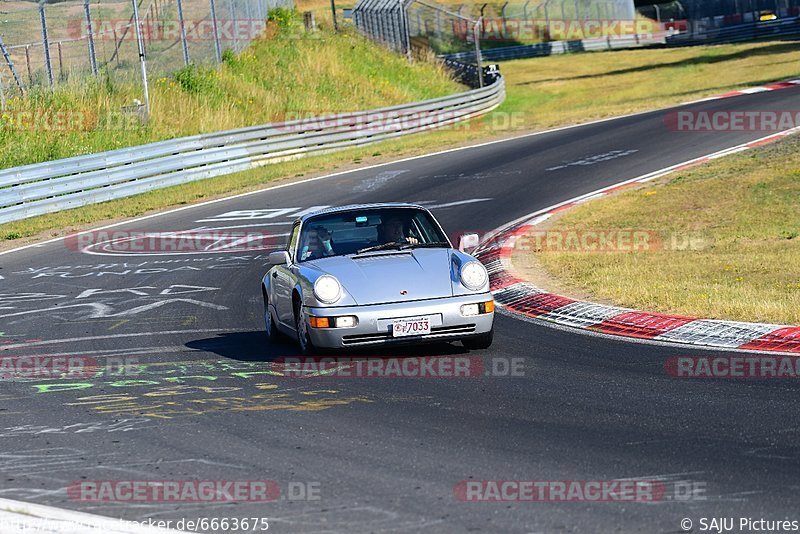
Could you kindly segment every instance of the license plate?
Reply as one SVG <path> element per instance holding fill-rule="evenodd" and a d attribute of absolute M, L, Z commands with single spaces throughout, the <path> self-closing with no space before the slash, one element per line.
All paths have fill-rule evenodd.
<path fill-rule="evenodd" d="M 418 318 L 403 319 L 399 319 L 392 322 L 392 333 L 393 337 L 399 337 L 431 334 L 431 322 L 429 317 L 416 317 Z"/>

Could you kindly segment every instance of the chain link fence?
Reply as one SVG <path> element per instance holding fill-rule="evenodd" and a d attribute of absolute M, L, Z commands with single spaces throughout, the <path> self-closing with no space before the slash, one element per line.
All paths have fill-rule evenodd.
<path fill-rule="evenodd" d="M 483 80 L 475 74 L 482 66 L 484 55 L 497 59 L 501 57 L 491 53 L 494 48 L 518 49 L 521 58 L 573 50 L 598 49 L 597 43 L 607 48 L 613 48 L 608 39 L 620 38 L 625 41 L 640 34 L 651 34 L 658 30 L 656 26 L 637 14 L 632 0 L 520 0 L 490 3 L 484 2 L 446 6 L 430 0 L 359 0 L 353 11 L 353 19 L 356 26 L 363 34 L 399 53 L 409 55 L 433 53 L 443 58 L 445 62 L 464 82 L 474 84 Z M 562 46 L 535 46 L 558 41 Z M 585 42 L 594 39 L 603 43 Z M 638 38 L 630 44 L 639 45 Z"/>
<path fill-rule="evenodd" d="M 473 49 L 477 38 L 485 48 L 565 40 L 575 40 L 632 34 L 636 33 L 638 20 L 633 0 L 520 0 L 490 3 L 477 3 L 448 6 L 441 5 L 429 0 L 360 0 L 353 12 L 354 23 L 363 33 L 401 53 L 408 53 L 409 49 L 429 49 L 439 55 L 466 52 Z"/>
<path fill-rule="evenodd" d="M 474 77 L 475 69 L 481 67 L 483 50 L 560 41 L 580 45 L 580 40 L 613 38 L 654 32 L 655 27 L 641 24 L 645 19 L 638 17 L 632 0 L 522 0 L 488 3 L 475 3 L 447 6 L 428 0 L 360 0 L 353 10 L 353 19 L 356 26 L 363 34 L 399 53 L 408 55 L 432 53 L 444 58 L 446 62 L 461 78 Z"/>
<path fill-rule="evenodd" d="M 93 76 L 104 76 L 116 83 L 138 81 L 144 70 L 140 61 L 140 50 L 144 57 L 147 72 L 157 76 L 167 75 L 189 64 L 212 66 L 221 62 L 227 50 L 239 53 L 255 38 L 264 33 L 269 12 L 276 8 L 293 8 L 293 0 L 73 0 L 39 3 L 20 0 L 0 0 L 0 91 L 3 101 L 10 96 L 20 96 L 37 87 L 53 87 L 66 82 Z"/>

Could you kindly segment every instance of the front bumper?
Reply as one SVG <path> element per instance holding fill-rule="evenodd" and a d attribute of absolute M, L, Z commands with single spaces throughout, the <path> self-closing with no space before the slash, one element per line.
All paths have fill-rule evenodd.
<path fill-rule="evenodd" d="M 309 328 L 309 335 L 313 344 L 320 348 L 340 348 L 402 343 L 417 343 L 454 340 L 487 333 L 492 329 L 494 312 L 470 316 L 461 316 L 461 305 L 472 304 L 493 300 L 490 292 L 480 294 L 378 305 L 324 308 L 311 307 L 307 309 L 307 315 L 317 317 L 334 317 L 350 315 L 358 317 L 358 325 L 348 328 Z M 418 336 L 392 337 L 392 320 L 432 315 L 431 333 Z"/>

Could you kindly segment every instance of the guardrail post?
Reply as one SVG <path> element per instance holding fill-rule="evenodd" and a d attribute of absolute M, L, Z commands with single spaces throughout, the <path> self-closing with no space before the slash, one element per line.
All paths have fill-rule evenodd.
<path fill-rule="evenodd" d="M 190 62 L 190 59 L 186 34 L 182 0 L 176 0 L 180 31 L 180 36 L 182 47 L 184 61 L 184 65 L 188 66 Z"/>
<path fill-rule="evenodd" d="M 90 65 L 94 76 L 98 76 L 98 71 L 93 31 L 89 0 L 84 0 L 84 10 L 87 26 L 87 36 Z"/>
<path fill-rule="evenodd" d="M 49 46 L 49 42 L 47 25 L 45 11 L 45 5 L 44 0 L 40 0 L 39 6 L 39 10 L 44 53 L 45 69 L 47 74 L 49 85 L 52 88 L 54 84 Z"/>

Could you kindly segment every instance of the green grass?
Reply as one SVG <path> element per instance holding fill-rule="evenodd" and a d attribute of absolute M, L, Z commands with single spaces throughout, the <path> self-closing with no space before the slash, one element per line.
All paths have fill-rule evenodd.
<path fill-rule="evenodd" d="M 145 125 L 132 121 L 110 120 L 112 131 L 104 127 L 106 117 L 115 117 L 121 108 L 142 97 L 139 85 L 118 84 L 107 79 L 60 87 L 53 91 L 40 89 L 24 99 L 15 98 L 7 102 L 7 112 L 0 115 L 0 168 L 4 168 L 129 146 L 171 138 L 271 122 L 285 118 L 372 108 L 442 96 L 463 90 L 438 64 L 422 62 L 413 64 L 350 33 L 335 34 L 324 32 L 306 34 L 299 29 L 296 17 L 277 11 L 268 38 L 257 41 L 239 56 L 226 52 L 224 65 L 218 70 L 192 66 L 179 70 L 175 75 L 151 80 L 152 119 Z M 20 125 L 20 110 L 36 114 L 59 112 L 76 117 L 78 129 L 51 128 L 43 120 L 32 128 Z"/>
<path fill-rule="evenodd" d="M 568 55 L 506 62 L 501 65 L 507 84 L 507 100 L 495 113 L 467 124 L 374 145 L 203 181 L 137 197 L 1 225 L 0 238 L 9 242 L 38 234 L 61 233 L 108 219 L 129 216 L 263 186 L 268 183 L 391 159 L 532 131 L 664 106 L 775 80 L 799 76 L 800 52 L 792 43 L 769 42 L 679 49 L 638 50 Z M 94 152 L 156 140 L 280 120 L 298 111 L 307 114 L 372 108 L 438 96 L 464 90 L 435 65 L 422 61 L 413 64 L 346 31 L 335 36 L 322 26 L 320 33 L 307 36 L 295 28 L 271 34 L 270 38 L 255 43 L 239 57 L 229 56 L 220 72 L 197 70 L 154 83 L 152 121 L 145 127 L 119 132 L 35 132 L 0 130 L 0 167 Z M 99 85 L 34 95 L 35 108 L 100 110 L 106 113 L 139 96 L 136 88 Z"/>
<path fill-rule="evenodd" d="M 800 156 L 800 138 L 794 136 L 776 144 L 711 162 L 695 169 L 674 174 L 646 187 L 591 202 L 567 212 L 547 230 L 552 231 L 635 229 L 654 230 L 662 234 L 700 238 L 693 250 L 663 250 L 659 247 L 640 252 L 516 251 L 513 257 L 515 267 L 531 279 L 554 281 L 560 290 L 633 308 L 702 317 L 785 324 L 800 324 Z"/>

